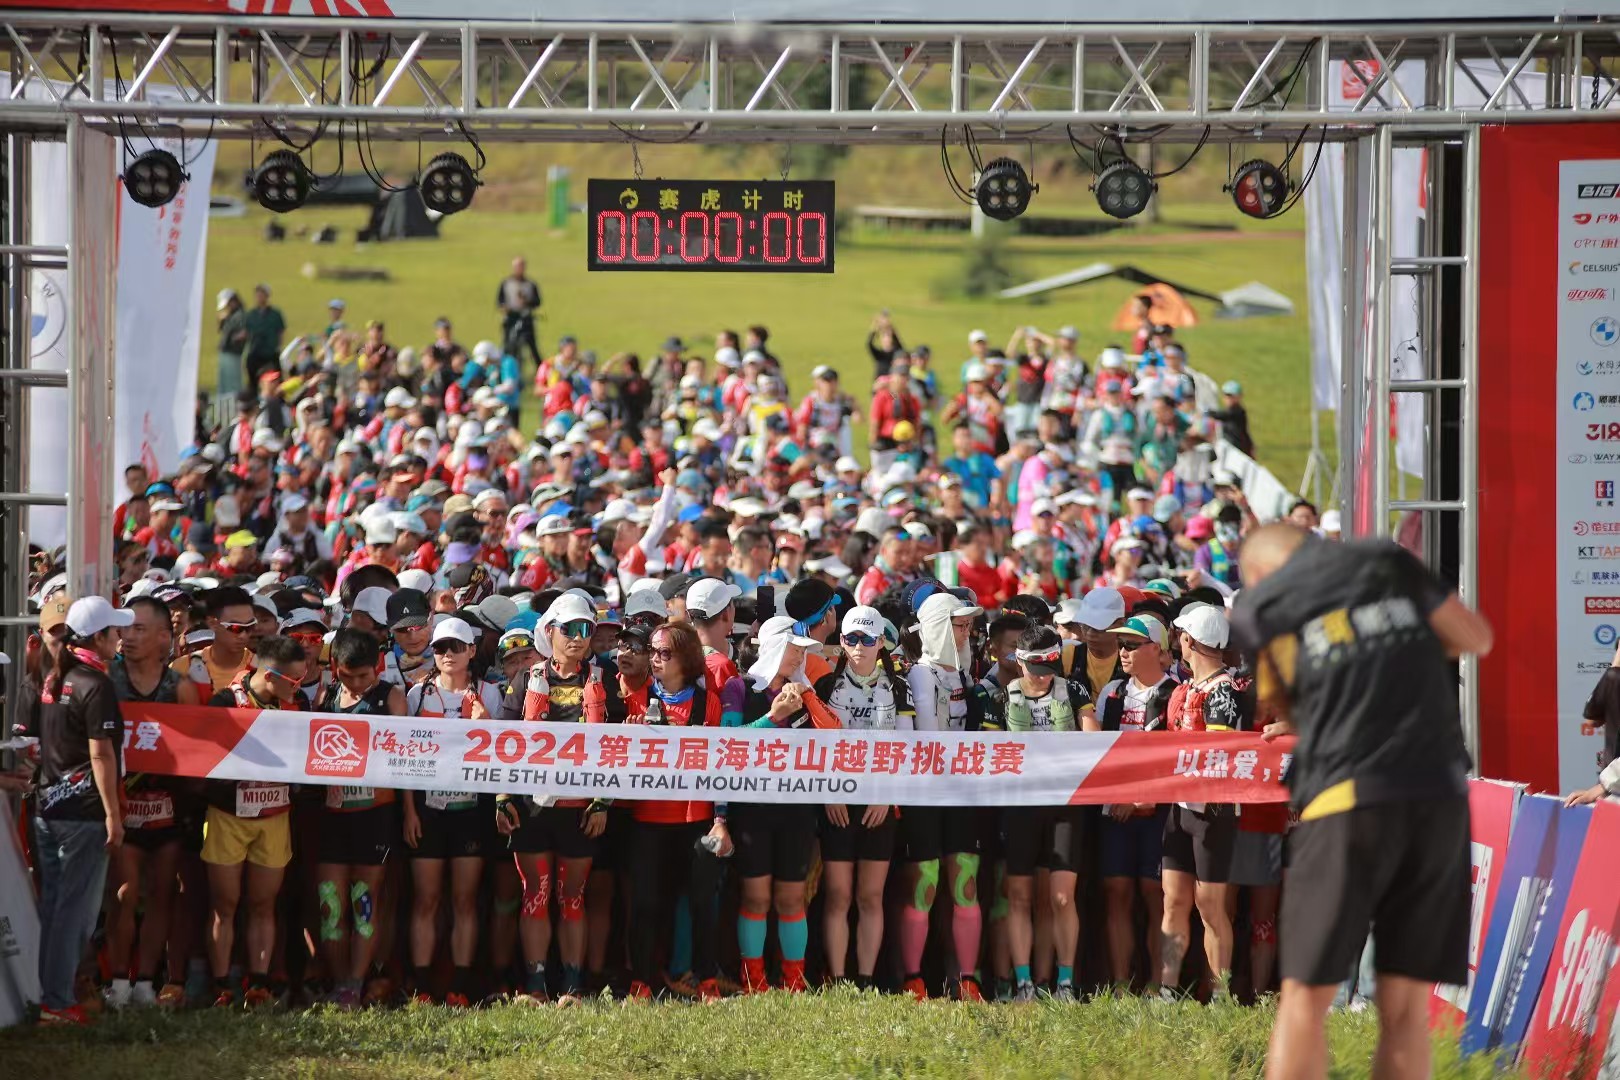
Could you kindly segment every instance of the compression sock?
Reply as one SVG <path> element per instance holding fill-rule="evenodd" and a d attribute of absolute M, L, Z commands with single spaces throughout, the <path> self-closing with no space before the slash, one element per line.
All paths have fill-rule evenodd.
<path fill-rule="evenodd" d="M 692 963 L 692 923 L 689 896 L 683 893 L 677 899 L 674 912 L 674 927 L 669 950 L 668 969 L 671 974 L 677 976 L 683 975 L 691 971 Z"/>
<path fill-rule="evenodd" d="M 1058 965 L 1057 969 L 1056 982 L 1058 986 L 1068 986 L 1072 988 L 1073 978 L 1073 969 L 1072 965 Z"/>
<path fill-rule="evenodd" d="M 1031 968 L 1029 964 L 1014 965 L 1014 977 L 1016 985 L 1021 986 L 1032 984 Z"/>
<path fill-rule="evenodd" d="M 970 907 L 954 906 L 952 913 L 952 937 L 960 972 L 963 976 L 972 976 L 976 971 L 978 962 L 982 927 L 981 910 L 975 902 Z"/>
<path fill-rule="evenodd" d="M 413 966 L 411 976 L 414 992 L 427 994 L 432 992 L 428 989 L 431 984 L 432 978 L 431 966 Z"/>
<path fill-rule="evenodd" d="M 767 933 L 766 914 L 744 911 L 740 911 L 737 925 L 739 953 L 744 960 L 763 958 Z"/>
<path fill-rule="evenodd" d="M 805 915 L 803 910 L 795 915 L 778 915 L 778 936 L 782 959 L 782 976 L 783 988 L 790 990 L 801 990 L 805 987 L 804 964 L 808 941 L 808 928 Z"/>
<path fill-rule="evenodd" d="M 544 994 L 547 990 L 547 980 L 544 962 L 537 962 L 528 965 L 525 980 L 525 992 L 533 994 Z"/>
<path fill-rule="evenodd" d="M 473 978 L 472 968 L 467 966 L 456 966 L 453 971 L 451 986 L 451 992 L 465 996 L 469 996 Z"/>
<path fill-rule="evenodd" d="M 584 977 L 580 966 L 564 964 L 561 989 L 564 994 L 578 995 L 582 993 L 584 985 Z"/>
<path fill-rule="evenodd" d="M 909 905 L 902 910 L 900 918 L 900 944 L 902 965 L 908 978 L 920 972 L 929 930 L 929 912 Z"/>

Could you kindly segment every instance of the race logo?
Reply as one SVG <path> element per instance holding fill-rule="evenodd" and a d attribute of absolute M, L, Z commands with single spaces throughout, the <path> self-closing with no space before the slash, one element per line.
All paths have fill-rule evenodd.
<path fill-rule="evenodd" d="M 1613 346 L 1620 337 L 1620 321 L 1612 316 L 1604 316 L 1594 321 L 1591 325 L 1589 330 L 1590 336 L 1594 343 L 1604 347 Z"/>
<path fill-rule="evenodd" d="M 310 721 L 309 747 L 305 770 L 307 775 L 322 777 L 362 777 L 366 771 L 370 733 L 369 723 L 362 720 L 315 719 Z"/>
<path fill-rule="evenodd" d="M 1581 199 L 1608 199 L 1620 197 L 1620 184 L 1608 183 L 1583 183 L 1578 185 L 1577 197 Z"/>
<path fill-rule="evenodd" d="M 1620 441 L 1620 423 L 1591 423 L 1586 425 L 1585 437 L 1587 441 Z"/>
<path fill-rule="evenodd" d="M 1585 597 L 1585 614 L 1590 615 L 1607 615 L 1620 614 L 1620 597 L 1589 597 Z"/>

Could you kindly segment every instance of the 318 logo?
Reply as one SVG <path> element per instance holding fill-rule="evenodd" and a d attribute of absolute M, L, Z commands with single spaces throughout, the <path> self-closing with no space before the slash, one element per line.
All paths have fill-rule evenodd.
<path fill-rule="evenodd" d="M 306 763 L 306 774 L 311 776 L 332 777 L 359 777 L 365 774 L 369 749 L 370 729 L 367 721 L 321 719 L 310 720 L 308 757 Z"/>
<path fill-rule="evenodd" d="M 1614 423 L 1591 423 L 1586 426 L 1586 441 L 1620 441 L 1620 422 Z"/>

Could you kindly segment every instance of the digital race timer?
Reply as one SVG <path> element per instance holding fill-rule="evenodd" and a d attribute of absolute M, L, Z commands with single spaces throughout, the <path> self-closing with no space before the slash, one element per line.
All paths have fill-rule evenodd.
<path fill-rule="evenodd" d="M 593 179 L 588 182 L 588 270 L 641 270 L 760 271 L 831 273 L 834 267 L 834 183 L 830 181 L 779 181 L 617 180 Z"/>

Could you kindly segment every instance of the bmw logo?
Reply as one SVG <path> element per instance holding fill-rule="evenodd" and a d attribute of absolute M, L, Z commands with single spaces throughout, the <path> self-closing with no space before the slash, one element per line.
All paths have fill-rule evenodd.
<path fill-rule="evenodd" d="M 1573 399 L 1573 408 L 1577 411 L 1590 411 L 1595 408 L 1595 398 L 1591 393 L 1583 391 L 1577 393 Z"/>
<path fill-rule="evenodd" d="M 1591 339 L 1597 344 L 1606 347 L 1614 345 L 1620 338 L 1620 321 L 1611 316 L 1604 316 L 1591 323 L 1590 332 Z"/>

